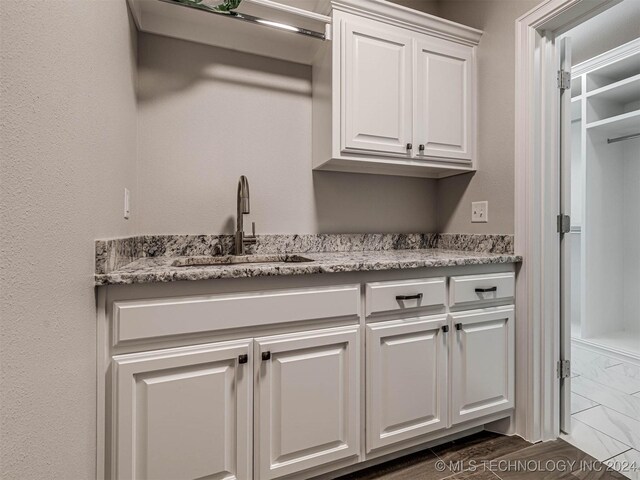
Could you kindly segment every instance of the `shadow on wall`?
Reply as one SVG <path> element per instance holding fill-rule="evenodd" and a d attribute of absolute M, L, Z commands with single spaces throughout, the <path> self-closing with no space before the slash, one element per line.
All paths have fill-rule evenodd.
<path fill-rule="evenodd" d="M 438 192 L 438 225 L 439 231 L 448 231 L 449 225 L 456 214 L 463 215 L 462 210 L 465 209 L 466 202 L 462 205 L 465 192 L 469 187 L 472 179 L 477 172 L 473 172 L 440 179 L 437 186 Z M 471 205 L 468 205 L 470 211 Z"/>
<path fill-rule="evenodd" d="M 393 176 L 314 171 L 313 176 L 317 229 L 319 233 L 393 233 L 436 232 L 437 226 L 436 180 L 430 179 Z"/>
<path fill-rule="evenodd" d="M 176 39 L 141 33 L 138 39 L 138 49 L 144 52 L 138 55 L 138 102 L 150 101 L 162 97 L 172 95 L 196 86 L 200 83 L 209 81 L 231 83 L 237 86 L 244 86 L 274 92 L 281 92 L 311 97 L 311 66 L 284 61 Z M 153 42 L 157 47 L 149 49 L 144 48 L 147 42 Z"/>

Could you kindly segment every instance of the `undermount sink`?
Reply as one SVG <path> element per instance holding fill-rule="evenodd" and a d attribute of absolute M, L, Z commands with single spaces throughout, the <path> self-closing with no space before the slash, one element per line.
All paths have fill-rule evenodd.
<path fill-rule="evenodd" d="M 271 255 L 235 255 L 213 256 L 195 256 L 179 258 L 172 263 L 172 266 L 177 267 L 206 266 L 217 266 L 239 264 L 268 263 L 296 263 L 313 262 L 314 260 L 300 255 L 292 254 L 273 254 Z"/>

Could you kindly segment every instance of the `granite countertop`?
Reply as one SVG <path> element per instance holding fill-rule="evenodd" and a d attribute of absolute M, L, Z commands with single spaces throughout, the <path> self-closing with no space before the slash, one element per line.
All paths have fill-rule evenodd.
<path fill-rule="evenodd" d="M 249 263 L 232 265 L 194 266 L 183 267 L 173 266 L 173 262 L 180 257 L 167 255 L 154 257 L 142 257 L 106 273 L 95 273 L 95 285 L 109 285 L 203 280 L 227 278 L 243 278 L 250 277 L 368 271 L 473 265 L 514 263 L 523 261 L 521 257 L 512 253 L 496 253 L 434 248 L 409 249 L 366 251 L 304 252 L 299 254 L 315 261 L 303 263 Z"/>

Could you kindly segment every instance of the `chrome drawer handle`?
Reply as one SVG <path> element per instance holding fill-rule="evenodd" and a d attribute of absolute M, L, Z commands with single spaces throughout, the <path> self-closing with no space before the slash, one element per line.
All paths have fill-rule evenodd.
<path fill-rule="evenodd" d="M 396 300 L 405 300 L 418 299 L 418 300 L 422 299 L 423 295 L 422 293 L 417 293 L 419 294 L 409 295 L 398 295 L 396 296 Z"/>
<path fill-rule="evenodd" d="M 475 292 L 478 293 L 484 293 L 493 292 L 497 292 L 497 286 L 492 286 L 494 287 L 484 288 L 475 288 Z"/>

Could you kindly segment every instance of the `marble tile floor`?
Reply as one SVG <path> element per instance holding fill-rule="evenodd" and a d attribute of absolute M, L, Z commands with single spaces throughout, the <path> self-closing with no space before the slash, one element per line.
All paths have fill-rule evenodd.
<path fill-rule="evenodd" d="M 561 436 L 564 440 L 602 462 L 620 471 L 625 477 L 640 480 L 640 471 L 625 467 L 636 465 L 640 469 L 640 367 L 628 364 L 593 351 L 574 345 L 572 349 L 572 414 L 572 433 Z"/>
<path fill-rule="evenodd" d="M 340 477 L 338 480 L 498 480 L 537 480 L 616 479 L 625 480 L 624 476 L 608 467 L 586 453 L 561 439 L 533 445 L 518 437 L 500 435 L 488 432 L 481 432 L 472 436 L 448 443 L 372 467 Z M 615 451 L 615 444 L 608 447 Z"/>

